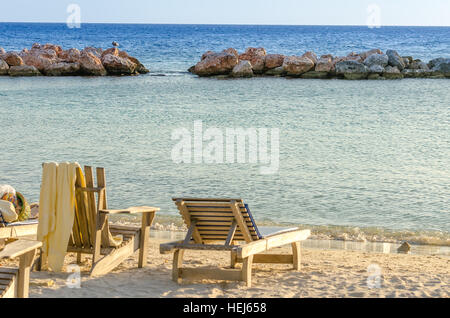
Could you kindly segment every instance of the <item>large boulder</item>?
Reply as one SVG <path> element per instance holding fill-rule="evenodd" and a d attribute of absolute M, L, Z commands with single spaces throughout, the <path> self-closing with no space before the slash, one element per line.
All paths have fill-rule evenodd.
<path fill-rule="evenodd" d="M 385 69 L 383 66 L 375 64 L 374 64 L 369 67 L 369 73 L 376 74 L 380 74 L 384 73 Z"/>
<path fill-rule="evenodd" d="M 102 63 L 105 68 L 109 74 L 116 75 L 130 75 L 135 74 L 137 66 L 138 65 L 132 62 L 128 59 L 113 55 L 114 54 L 107 54 L 102 57 Z"/>
<path fill-rule="evenodd" d="M 39 47 L 43 50 L 52 50 L 57 54 L 58 54 L 63 51 L 62 50 L 61 46 L 48 43 L 42 46 Z"/>
<path fill-rule="evenodd" d="M 380 54 L 376 53 L 376 54 L 369 55 L 364 61 L 364 64 L 370 68 L 372 66 L 377 65 L 383 67 L 383 68 L 387 66 L 389 61 L 389 57 L 388 56 L 384 54 Z"/>
<path fill-rule="evenodd" d="M 392 66 L 388 65 L 385 69 L 384 74 L 383 72 L 383 77 L 387 79 L 400 79 L 404 78 L 404 77 L 400 70 L 396 66 Z"/>
<path fill-rule="evenodd" d="M 432 71 L 440 73 L 445 76 L 448 77 L 450 77 L 450 58 L 446 58 L 441 60 L 433 66 Z"/>
<path fill-rule="evenodd" d="M 263 48 L 256 48 L 250 47 L 246 49 L 245 53 L 239 55 L 239 60 L 246 60 L 250 62 L 252 66 L 254 74 L 255 73 L 261 73 L 264 71 L 265 65 L 266 50 Z"/>
<path fill-rule="evenodd" d="M 101 60 L 102 59 L 107 55 L 119 56 L 119 52 L 120 52 L 118 48 L 114 47 L 112 48 L 106 49 L 106 50 L 102 52 L 101 56 Z"/>
<path fill-rule="evenodd" d="M 352 80 L 366 79 L 369 73 L 369 69 L 363 64 L 359 62 L 352 60 L 348 60 L 344 61 L 341 61 L 336 64 L 336 73 L 339 75 L 344 76 L 344 78 Z"/>
<path fill-rule="evenodd" d="M 302 57 L 306 57 L 308 58 L 316 65 L 318 61 L 317 55 L 312 51 L 308 51 L 302 55 Z"/>
<path fill-rule="evenodd" d="M 23 55 L 23 60 L 26 65 L 33 66 L 37 68 L 41 73 L 45 74 L 47 69 L 53 64 L 56 63 L 56 59 L 47 57 L 45 57 L 49 55 L 43 54 L 39 54 L 35 51 L 31 50 L 31 51 Z"/>
<path fill-rule="evenodd" d="M 7 75 L 9 71 L 9 66 L 4 60 L 0 58 L 0 75 Z"/>
<path fill-rule="evenodd" d="M 382 54 L 382 51 L 379 49 L 371 49 L 373 50 L 366 51 L 359 54 L 359 55 L 363 61 L 367 59 L 370 55 L 377 54 Z"/>
<path fill-rule="evenodd" d="M 234 77 L 251 77 L 253 76 L 253 72 L 251 63 L 249 61 L 243 60 L 242 60 L 234 67 L 231 73 L 231 76 Z"/>
<path fill-rule="evenodd" d="M 314 62 L 310 59 L 306 57 L 292 56 L 287 56 L 284 60 L 282 66 L 288 76 L 300 76 L 305 73 L 313 69 L 314 67 Z"/>
<path fill-rule="evenodd" d="M 119 53 L 119 57 L 126 59 L 137 65 L 136 68 L 136 72 L 140 73 L 141 74 L 146 74 L 150 72 L 137 58 L 130 56 L 127 52 L 123 51 L 120 51 Z"/>
<path fill-rule="evenodd" d="M 318 72 L 330 72 L 334 71 L 334 67 L 333 60 L 332 56 L 325 55 L 327 56 L 321 56 L 319 60 L 317 62 L 315 67 L 315 71 Z"/>
<path fill-rule="evenodd" d="M 283 66 L 280 66 L 275 68 L 267 70 L 265 74 L 265 75 L 270 76 L 277 76 L 277 77 L 285 75 L 286 73 L 285 68 L 284 70 Z"/>
<path fill-rule="evenodd" d="M 444 61 L 445 61 L 445 58 L 441 58 L 443 57 L 439 58 L 436 58 L 429 61 L 428 65 L 430 69 L 432 69 L 439 64 Z"/>
<path fill-rule="evenodd" d="M 9 52 L 3 55 L 3 59 L 10 67 L 13 66 L 20 66 L 24 65 L 24 63 L 21 57 L 20 57 L 18 53 L 14 52 Z"/>
<path fill-rule="evenodd" d="M 21 66 L 14 66 L 10 67 L 9 71 L 9 75 L 14 77 L 23 76 L 37 76 L 41 75 L 41 74 L 37 68 L 33 66 L 27 65 L 23 65 Z"/>
<path fill-rule="evenodd" d="M 103 49 L 99 48 L 91 47 L 87 47 L 83 49 L 82 52 L 92 53 L 94 55 L 100 59 L 103 53 Z"/>
<path fill-rule="evenodd" d="M 265 66 L 266 70 L 274 69 L 283 65 L 283 63 L 285 56 L 280 54 L 267 54 L 265 57 Z"/>
<path fill-rule="evenodd" d="M 431 73 L 431 72 L 426 70 L 420 69 L 405 69 L 401 71 L 401 72 L 404 78 L 423 78 L 428 77 Z"/>
<path fill-rule="evenodd" d="M 72 49 L 65 50 L 60 52 L 58 55 L 59 58 L 64 61 L 67 62 L 71 63 L 78 62 L 81 56 L 81 52 L 78 49 L 74 48 L 70 48 Z"/>
<path fill-rule="evenodd" d="M 404 62 L 402 57 L 399 55 L 397 51 L 393 50 L 388 50 L 387 49 L 386 54 L 388 57 L 388 62 L 390 66 L 397 67 L 399 71 L 402 71 L 406 66 Z"/>
<path fill-rule="evenodd" d="M 50 65 L 45 71 L 46 76 L 63 76 L 76 75 L 79 73 L 80 69 L 80 63 L 77 62 L 73 63 L 64 62 L 61 62 Z"/>
<path fill-rule="evenodd" d="M 194 73 L 200 76 L 204 76 L 225 75 L 229 74 L 238 63 L 238 58 L 234 54 L 227 52 L 222 52 L 220 53 L 211 53 L 205 56 L 200 62 L 196 64 L 194 69 Z"/>
<path fill-rule="evenodd" d="M 408 69 L 417 70 L 429 70 L 428 64 L 419 60 L 415 60 L 407 66 Z"/>
<path fill-rule="evenodd" d="M 80 70 L 83 75 L 96 76 L 103 76 L 107 75 L 107 72 L 101 61 L 97 56 L 92 53 L 84 51 L 82 51 L 81 54 L 79 61 L 80 65 Z"/>

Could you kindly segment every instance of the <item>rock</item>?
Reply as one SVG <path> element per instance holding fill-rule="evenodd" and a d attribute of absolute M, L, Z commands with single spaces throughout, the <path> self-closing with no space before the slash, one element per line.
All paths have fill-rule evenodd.
<path fill-rule="evenodd" d="M 371 66 L 376 65 L 383 67 L 383 68 L 387 66 L 389 61 L 389 57 L 387 55 L 383 54 L 373 54 L 369 56 L 364 60 L 364 64 L 370 68 Z"/>
<path fill-rule="evenodd" d="M 225 75 L 229 74 L 238 63 L 238 58 L 233 54 L 225 52 L 219 53 L 213 53 L 206 55 L 206 57 L 196 64 L 194 69 L 194 73 L 200 76 L 204 76 Z"/>
<path fill-rule="evenodd" d="M 299 76 L 313 69 L 314 67 L 314 62 L 308 58 L 306 57 L 291 56 L 287 56 L 284 60 L 282 66 L 286 72 L 288 76 Z"/>
<path fill-rule="evenodd" d="M 237 58 L 239 58 L 239 54 L 237 50 L 233 48 L 229 48 L 224 50 L 221 52 L 232 54 Z"/>
<path fill-rule="evenodd" d="M 211 55 L 216 54 L 216 52 L 212 51 L 208 51 L 206 52 L 201 56 L 201 60 L 203 60 L 207 58 L 207 57 Z"/>
<path fill-rule="evenodd" d="M 251 77 L 253 76 L 253 72 L 251 63 L 249 61 L 243 60 L 242 60 L 234 67 L 231 73 L 231 76 L 234 77 Z"/>
<path fill-rule="evenodd" d="M 62 52 L 62 50 L 61 46 L 48 43 L 49 44 L 46 44 L 40 47 L 43 50 L 52 50 L 58 54 L 61 52 Z"/>
<path fill-rule="evenodd" d="M 408 67 L 410 64 L 410 60 L 408 58 L 404 57 L 402 57 L 402 59 L 405 65 L 405 67 Z"/>
<path fill-rule="evenodd" d="M 96 57 L 101 58 L 101 57 L 103 53 L 103 49 L 99 48 L 91 47 L 87 47 L 83 49 L 82 52 L 87 52 L 91 53 L 96 56 Z"/>
<path fill-rule="evenodd" d="M 131 75 L 136 72 L 137 64 L 133 63 L 129 59 L 118 56 L 110 54 L 103 55 L 101 62 L 109 74 L 116 75 Z"/>
<path fill-rule="evenodd" d="M 0 58 L 0 75 L 8 75 L 9 70 L 9 66 L 4 60 Z"/>
<path fill-rule="evenodd" d="M 195 65 L 194 65 L 190 67 L 187 71 L 190 73 L 195 74 Z"/>
<path fill-rule="evenodd" d="M 411 249 L 411 245 L 409 243 L 405 242 L 397 249 L 398 254 L 399 253 L 407 254 L 409 253 Z"/>
<path fill-rule="evenodd" d="M 101 57 L 102 60 L 106 55 L 110 55 L 118 57 L 119 55 L 119 50 L 115 47 L 111 48 L 110 48 L 102 52 Z"/>
<path fill-rule="evenodd" d="M 82 51 L 79 61 L 80 65 L 80 70 L 83 75 L 96 76 L 103 76 L 107 75 L 107 72 L 103 65 L 101 61 L 97 56 L 92 53 L 84 51 Z"/>
<path fill-rule="evenodd" d="M 429 61 L 428 65 L 430 69 L 432 69 L 439 64 L 444 61 L 445 61 L 445 58 L 435 58 L 437 59 L 433 59 Z"/>
<path fill-rule="evenodd" d="M 370 66 L 369 68 L 369 72 L 372 73 L 380 74 L 385 72 L 385 68 L 383 66 L 374 64 L 375 65 Z"/>
<path fill-rule="evenodd" d="M 9 71 L 9 75 L 14 77 L 21 76 L 37 76 L 41 75 L 41 74 L 37 68 L 33 66 L 25 65 L 21 65 L 23 66 L 14 66 L 10 67 Z"/>
<path fill-rule="evenodd" d="M 318 61 L 317 55 L 312 51 L 308 51 L 302 55 L 302 57 L 306 57 L 308 58 L 316 65 Z"/>
<path fill-rule="evenodd" d="M 239 55 L 239 60 L 246 60 L 250 62 L 252 66 L 253 70 L 253 72 L 259 74 L 263 72 L 265 67 L 265 63 L 266 51 L 264 48 L 256 48 L 250 47 L 246 49 L 245 53 Z"/>
<path fill-rule="evenodd" d="M 56 59 L 46 57 L 42 55 L 37 54 L 37 52 L 32 50 L 30 52 L 24 55 L 23 56 L 23 60 L 26 65 L 33 66 L 37 68 L 41 73 L 45 74 L 46 69 L 47 69 L 53 64 L 56 62 Z"/>
<path fill-rule="evenodd" d="M 282 76 L 286 74 L 286 72 L 283 67 L 284 66 L 280 66 L 270 70 L 266 71 L 265 75 L 272 76 Z"/>
<path fill-rule="evenodd" d="M 370 80 L 378 80 L 382 78 L 380 75 L 381 74 L 376 73 L 372 73 L 370 74 L 369 74 L 367 79 Z"/>
<path fill-rule="evenodd" d="M 363 61 L 367 59 L 370 55 L 378 54 L 382 54 L 382 51 L 379 49 L 374 49 L 364 52 L 360 53 L 359 55 Z"/>
<path fill-rule="evenodd" d="M 136 68 L 136 72 L 140 73 L 141 74 L 146 74 L 150 72 L 138 59 L 129 55 L 124 51 L 120 51 L 119 53 L 119 57 L 121 57 L 127 59 L 133 63 L 137 65 Z"/>
<path fill-rule="evenodd" d="M 2 58 L 6 53 L 6 52 L 1 46 L 0 48 L 0 58 Z"/>
<path fill-rule="evenodd" d="M 282 66 L 285 56 L 280 54 L 269 54 L 265 56 L 265 69 L 268 70 L 276 68 Z"/>
<path fill-rule="evenodd" d="M 15 66 L 20 66 L 24 65 L 24 63 L 22 59 L 17 52 L 9 52 L 3 55 L 3 59 L 10 67 Z"/>
<path fill-rule="evenodd" d="M 404 78 L 424 78 L 430 75 L 432 72 L 426 70 L 418 69 L 404 69 L 401 73 L 403 74 Z"/>
<path fill-rule="evenodd" d="M 407 60 L 408 60 L 408 64 L 412 63 L 413 61 L 413 57 L 411 56 L 404 56 L 402 57 L 404 61 Z"/>
<path fill-rule="evenodd" d="M 318 72 L 330 72 L 334 70 L 334 66 L 332 57 L 330 56 L 321 56 L 319 60 L 317 62 L 315 67 L 315 71 Z"/>
<path fill-rule="evenodd" d="M 388 62 L 390 66 L 396 67 L 401 71 L 405 68 L 405 64 L 403 61 L 402 57 L 399 55 L 397 51 L 393 50 L 387 50 L 386 53 L 389 59 Z"/>
<path fill-rule="evenodd" d="M 72 48 L 71 49 L 62 51 L 58 54 L 58 57 L 63 61 L 71 63 L 78 62 L 81 56 L 81 52 L 78 49 Z"/>
<path fill-rule="evenodd" d="M 119 43 L 115 41 L 113 41 L 112 44 L 114 47 L 119 47 Z"/>
<path fill-rule="evenodd" d="M 432 71 L 440 73 L 446 77 L 450 77 L 450 58 L 446 58 L 446 59 L 439 60 L 437 64 L 431 64 L 435 66 L 433 66 Z"/>
<path fill-rule="evenodd" d="M 384 77 L 387 79 L 400 79 L 404 78 L 403 74 L 400 71 L 396 66 L 387 66 L 384 71 L 383 76 Z"/>
<path fill-rule="evenodd" d="M 406 68 L 410 69 L 415 70 L 429 70 L 427 63 L 421 61 L 417 61 L 417 60 L 410 63 L 410 65 Z"/>
<path fill-rule="evenodd" d="M 77 75 L 77 74 L 80 70 L 80 63 L 76 62 L 74 63 L 62 62 L 58 62 L 60 63 L 53 64 L 48 67 L 45 71 L 46 76 L 62 76 Z"/>
<path fill-rule="evenodd" d="M 325 79 L 329 78 L 329 73 L 325 71 L 310 71 L 301 75 L 301 78 L 308 79 Z"/>
<path fill-rule="evenodd" d="M 337 63 L 336 66 L 336 73 L 340 75 L 342 75 L 347 79 L 355 80 L 368 78 L 367 77 L 369 73 L 369 69 L 363 64 L 359 62 L 351 60 L 346 60 L 348 61 L 342 61 Z"/>

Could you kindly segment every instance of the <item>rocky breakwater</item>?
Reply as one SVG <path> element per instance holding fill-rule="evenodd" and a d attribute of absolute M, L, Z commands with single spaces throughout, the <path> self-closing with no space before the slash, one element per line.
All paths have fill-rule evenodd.
<path fill-rule="evenodd" d="M 396 50 L 387 50 L 384 54 L 379 48 L 359 53 L 352 52 L 346 56 L 334 56 L 330 54 L 318 56 L 312 51 L 296 56 L 285 56 L 281 54 L 268 54 L 264 48 L 247 48 L 245 52 L 241 54 L 232 47 L 221 52 L 208 51 L 202 55 L 201 60 L 187 71 L 202 77 L 218 76 L 227 77 L 242 77 L 265 76 L 292 77 L 311 79 L 324 79 L 339 78 L 353 80 L 362 80 L 366 79 L 375 80 L 411 78 L 450 78 L 450 58 L 439 58 L 431 60 L 427 63 L 409 56 L 401 56 Z"/>
<path fill-rule="evenodd" d="M 19 76 L 95 76 L 118 75 L 135 75 L 148 73 L 149 71 L 140 61 L 115 47 L 104 50 L 100 48 L 87 47 L 80 51 L 75 48 L 64 50 L 59 45 L 49 44 L 42 45 L 35 42 L 29 51 L 27 48 L 19 52 L 11 51 L 7 52 L 2 48 L 0 48 L 0 75 Z"/>

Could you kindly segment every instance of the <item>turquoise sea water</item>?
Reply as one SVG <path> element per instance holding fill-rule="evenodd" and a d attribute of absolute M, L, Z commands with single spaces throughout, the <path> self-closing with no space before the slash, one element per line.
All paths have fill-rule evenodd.
<path fill-rule="evenodd" d="M 165 48 L 153 56 L 151 51 L 135 55 L 145 61 L 152 70 L 155 58 L 156 71 L 140 77 L 80 78 L 18 78 L 0 77 L 0 122 L 3 144 L 0 160 L 0 184 L 11 184 L 31 201 L 38 201 L 42 161 L 77 161 L 81 164 L 106 167 L 109 205 L 114 208 L 136 205 L 152 205 L 161 207 L 159 222 L 179 220 L 171 196 L 223 197 L 242 197 L 249 205 L 258 222 L 267 225 L 301 225 L 312 227 L 319 237 L 346 238 L 343 233 L 354 239 L 379 241 L 408 239 L 416 242 L 450 245 L 450 80 L 407 79 L 399 81 L 290 80 L 282 78 L 258 78 L 239 80 L 226 80 L 199 78 L 186 73 L 184 68 L 196 62 L 198 49 L 176 52 L 175 44 L 168 39 L 171 49 L 167 62 L 163 60 Z M 184 127 L 191 131 L 196 120 L 201 120 L 205 128 L 278 128 L 280 132 L 280 166 L 277 175 L 261 175 L 256 164 L 175 164 L 170 155 L 175 142 L 170 138 L 174 129 Z M 22 38 L 19 27 L 16 44 L 0 45 L 11 49 L 43 39 L 48 35 L 39 28 L 40 36 Z M 449 41 L 447 37 L 429 57 L 444 56 L 442 48 L 448 49 Z M 221 42 L 201 43 L 201 50 L 229 47 Z M 73 45 L 70 36 L 58 35 L 54 41 Z M 427 53 L 415 44 L 404 53 Z M 89 32 L 89 41 L 78 41 L 84 45 L 95 45 Z M 167 76 L 153 76 L 162 72 Z"/>

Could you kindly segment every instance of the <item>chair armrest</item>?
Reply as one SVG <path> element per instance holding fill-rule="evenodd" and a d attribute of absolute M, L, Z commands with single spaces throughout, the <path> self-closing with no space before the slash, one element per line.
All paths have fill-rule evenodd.
<path fill-rule="evenodd" d="M 269 237 L 258 240 L 236 247 L 237 256 L 240 258 L 245 258 L 252 255 L 264 252 L 277 247 L 300 241 L 305 240 L 309 237 L 311 233 L 310 230 L 295 230 L 287 232 L 282 232 Z"/>
<path fill-rule="evenodd" d="M 14 242 L 6 245 L 4 249 L 0 252 L 0 259 L 13 259 L 17 257 L 21 256 L 31 251 L 39 248 L 42 246 L 42 242 L 29 240 L 18 240 Z"/>
<path fill-rule="evenodd" d="M 109 209 L 105 209 L 99 210 L 100 213 L 111 214 L 127 214 L 146 213 L 154 213 L 160 210 L 160 208 L 144 206 L 139 206 L 141 207 L 130 207 L 126 209 L 120 210 Z"/>

